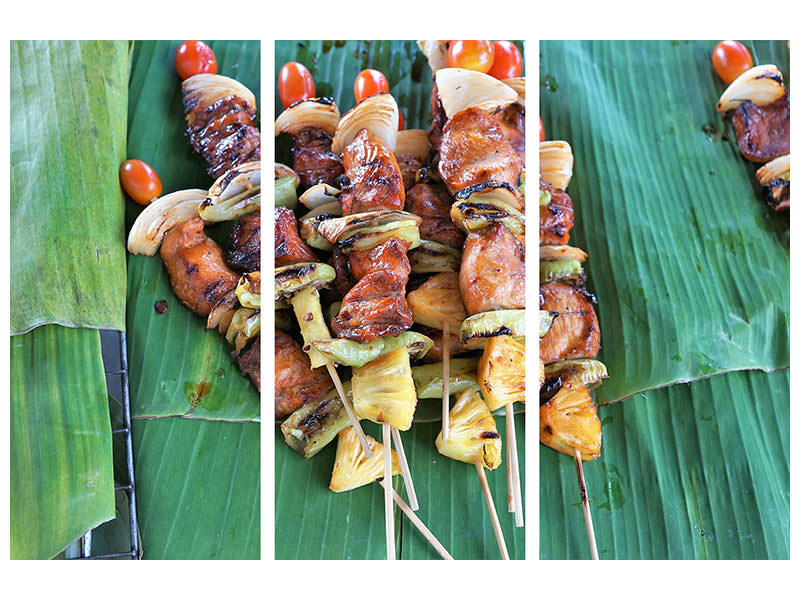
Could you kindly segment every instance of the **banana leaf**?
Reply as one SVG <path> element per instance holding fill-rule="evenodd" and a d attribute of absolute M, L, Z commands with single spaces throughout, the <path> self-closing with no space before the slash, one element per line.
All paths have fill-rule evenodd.
<path fill-rule="evenodd" d="M 376 482 L 348 492 L 333 493 L 328 488 L 335 458 L 336 442 L 330 444 L 309 461 L 283 443 L 281 430 L 276 427 L 275 477 L 275 559 L 385 559 L 383 488 Z M 437 452 L 434 442 L 441 428 L 441 423 L 414 424 L 410 431 L 401 433 L 420 506 L 416 514 L 456 560 L 500 558 L 499 552 L 474 466 L 446 458 Z M 498 469 L 486 472 L 510 557 L 514 559 L 525 559 L 525 528 L 515 528 L 513 514 L 507 512 L 505 448 L 502 463 Z M 438 554 L 400 511 L 395 509 L 396 558 L 407 560 L 440 559 Z M 524 498 L 525 452 L 525 419 L 517 416 L 516 427 Z M 380 441 L 380 428 L 372 423 L 362 422 L 365 432 Z M 394 488 L 407 500 L 401 476 L 394 476 Z M 496 417 L 498 431 L 505 443 L 505 418 Z"/>
<path fill-rule="evenodd" d="M 47 325 L 10 339 L 11 407 L 10 443 L 11 461 L 10 513 L 11 521 L 11 558 L 44 559 L 53 557 L 87 530 L 114 517 L 114 485 L 112 463 L 111 430 L 99 336 L 97 331 L 89 329 L 72 329 L 54 325 Z"/>
<path fill-rule="evenodd" d="M 637 395 L 625 402 L 600 408 L 604 438 L 602 458 L 584 465 L 600 559 L 789 559 L 789 372 L 768 373 L 750 371 L 733 373 Z M 540 456 L 540 556 L 544 559 L 589 559 L 589 554 L 573 460 L 542 446 Z"/>
<path fill-rule="evenodd" d="M 376 483 L 346 493 L 334 494 L 328 490 L 335 454 L 335 442 L 310 460 L 305 460 L 285 444 L 280 430 L 276 427 L 275 472 L 275 550 L 277 559 L 384 559 L 386 555 L 384 534 L 383 489 Z M 499 554 L 474 467 L 448 459 L 438 454 L 433 443 L 442 426 L 438 423 L 440 408 L 436 401 L 420 400 L 412 429 L 402 436 L 420 504 L 418 515 L 456 559 L 497 559 Z M 275 72 L 286 62 L 297 61 L 308 67 L 314 77 L 317 96 L 332 96 L 342 114 L 354 105 L 353 82 L 363 68 L 375 68 L 384 73 L 408 128 L 428 128 L 431 122 L 430 99 L 433 74 L 414 41 L 318 41 L 279 41 L 275 43 Z M 505 464 L 495 471 L 487 473 L 511 559 L 525 558 L 524 528 L 515 529 L 512 515 L 507 512 Z M 438 555 L 398 509 L 396 513 L 396 543 L 398 559 L 439 559 Z M 292 165 L 286 136 L 278 136 L 276 144 L 276 160 Z M 524 418 L 516 418 L 521 471 L 524 476 Z M 380 441 L 380 430 L 375 424 L 362 422 L 367 433 Z M 505 442 L 504 418 L 496 416 L 498 428 Z M 283 110 L 276 88 L 275 97 L 275 117 Z M 403 495 L 401 478 L 394 477 L 395 488 Z"/>
<path fill-rule="evenodd" d="M 204 331 L 205 323 L 180 304 L 172 290 L 166 270 L 160 258 L 128 255 L 128 281 L 127 314 L 130 383 L 134 418 L 174 416 L 231 421 L 249 421 L 259 416 L 259 396 L 254 386 L 242 376 L 230 355 L 231 348 L 217 331 Z M 174 68 L 173 57 L 179 41 L 145 41 L 134 44 L 129 96 L 127 157 L 136 157 L 146 161 L 159 173 L 165 193 L 188 188 L 207 188 L 213 183 L 200 156 L 194 154 L 185 135 L 185 124 L 180 82 Z M 216 54 L 219 73 L 239 80 L 258 96 L 260 89 L 260 43 L 244 41 L 207 41 Z M 230 225 L 207 226 L 207 232 L 224 247 L 230 243 Z M 142 208 L 127 200 L 127 227 L 131 226 Z M 165 299 L 169 309 L 163 314 L 157 314 L 153 304 Z"/>
<path fill-rule="evenodd" d="M 11 203 L 11 334 L 20 334 L 47 323 L 76 327 L 124 329 L 125 266 L 122 193 L 116 172 L 124 159 L 129 53 L 128 42 L 82 41 L 13 41 L 10 48 L 11 62 Z"/>
<path fill-rule="evenodd" d="M 725 87 L 712 68 L 710 54 L 715 42 L 603 41 L 578 42 L 545 41 L 541 43 L 541 113 L 548 139 L 564 139 L 571 144 L 575 159 L 574 174 L 568 190 L 575 204 L 575 227 L 570 243 L 588 250 L 588 288 L 597 294 L 599 319 L 603 337 L 600 357 L 608 366 L 610 378 L 596 393 L 599 403 L 615 402 L 648 389 L 741 369 L 775 370 L 789 365 L 789 218 L 772 213 L 762 199 L 753 166 L 740 156 L 729 121 L 716 113 L 716 101 Z M 757 63 L 774 62 L 788 75 L 789 59 L 786 42 L 749 42 Z"/>

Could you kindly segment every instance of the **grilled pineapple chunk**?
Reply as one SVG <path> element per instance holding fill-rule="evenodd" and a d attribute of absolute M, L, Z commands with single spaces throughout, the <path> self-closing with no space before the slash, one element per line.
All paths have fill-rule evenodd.
<path fill-rule="evenodd" d="M 366 457 L 352 426 L 345 429 L 339 433 L 336 456 L 329 488 L 334 492 L 341 492 L 348 491 L 367 484 L 380 478 L 384 475 L 384 446 L 367 434 L 366 438 L 372 452 L 372 458 Z M 392 449 L 392 474 L 397 475 L 401 472 L 396 452 Z"/>
<path fill-rule="evenodd" d="M 350 425 L 350 420 L 335 388 L 323 396 L 304 405 L 289 416 L 281 425 L 281 430 L 287 444 L 297 451 L 307 459 L 312 457 L 336 437 L 339 433 Z M 343 388 L 348 397 L 352 402 L 352 395 L 350 382 L 345 382 Z"/>
<path fill-rule="evenodd" d="M 443 442 L 441 431 L 435 442 L 438 452 L 453 459 L 473 464 L 481 463 L 490 470 L 496 469 L 501 463 L 502 443 L 493 417 L 486 404 L 476 390 L 468 389 L 459 395 L 455 404 L 450 411 L 449 420 L 449 439 Z"/>
<path fill-rule="evenodd" d="M 376 423 L 387 423 L 401 431 L 410 430 L 417 401 L 416 392 L 411 370 L 408 351 L 404 345 L 383 355 L 361 367 L 354 367 L 352 373 L 352 387 L 354 409 L 358 416 Z"/>
<path fill-rule="evenodd" d="M 514 341 L 511 336 L 505 335 L 491 338 L 488 341 L 478 364 L 478 380 L 484 400 L 491 411 L 513 402 L 524 401 L 525 393 L 525 348 L 524 344 Z"/>
<path fill-rule="evenodd" d="M 574 458 L 574 449 L 578 449 L 584 462 L 600 456 L 602 438 L 601 423 L 597 413 L 597 409 L 585 385 L 563 385 L 559 391 L 546 403 L 540 407 L 540 442 Z"/>
<path fill-rule="evenodd" d="M 462 323 L 467 316 L 462 299 L 459 286 L 459 277 L 457 273 L 449 272 L 442 272 L 431 277 L 417 289 L 408 294 L 407 300 L 412 311 L 415 322 L 443 331 L 445 321 L 449 324 L 450 331 L 454 333 L 460 331 Z"/>

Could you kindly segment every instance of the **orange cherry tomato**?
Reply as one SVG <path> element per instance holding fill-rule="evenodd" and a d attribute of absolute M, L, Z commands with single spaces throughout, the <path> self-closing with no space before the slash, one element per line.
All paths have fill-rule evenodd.
<path fill-rule="evenodd" d="M 159 197 L 162 191 L 162 184 L 158 175 L 152 167 L 143 161 L 136 159 L 129 159 L 124 162 L 120 168 L 119 176 L 121 184 L 127 194 L 137 203 L 141 205 L 148 205 L 153 200 Z"/>
<path fill-rule="evenodd" d="M 479 71 L 486 74 L 491 68 L 495 58 L 493 43 L 489 40 L 456 40 L 451 42 L 448 51 L 448 65 L 451 67 L 456 67 Z"/>
<path fill-rule="evenodd" d="M 201 41 L 195 40 L 188 40 L 181 43 L 177 48 L 174 59 L 175 67 L 179 77 L 183 80 L 200 73 L 204 73 L 217 74 L 217 62 L 214 54 L 212 50 L 208 45 Z"/>
<path fill-rule="evenodd" d="M 728 85 L 744 72 L 753 67 L 753 61 L 748 49 L 738 41 L 726 40 L 718 43 L 715 47 L 712 53 L 712 63 L 720 78 Z"/>
<path fill-rule="evenodd" d="M 405 123 L 404 118 L 402 112 L 399 112 L 399 122 L 398 131 L 401 131 L 405 129 Z"/>
<path fill-rule="evenodd" d="M 540 123 L 539 130 L 540 142 L 541 142 L 545 141 L 546 137 L 545 136 L 545 131 L 541 117 L 540 118 Z"/>
<path fill-rule="evenodd" d="M 359 73 L 355 80 L 354 89 L 354 94 L 356 103 L 360 103 L 363 99 L 381 92 L 389 92 L 389 87 L 388 80 L 380 71 L 373 69 L 365 69 Z"/>
<path fill-rule="evenodd" d="M 488 74 L 500 80 L 511 78 L 520 77 L 522 73 L 523 61 L 522 54 L 515 44 L 509 41 L 495 41 L 493 45 L 494 51 L 494 60 Z"/>
<path fill-rule="evenodd" d="M 279 96 L 285 109 L 295 103 L 315 96 L 315 84 L 312 76 L 310 72 L 303 64 L 296 62 L 289 62 L 283 65 L 279 73 L 278 84 Z"/>

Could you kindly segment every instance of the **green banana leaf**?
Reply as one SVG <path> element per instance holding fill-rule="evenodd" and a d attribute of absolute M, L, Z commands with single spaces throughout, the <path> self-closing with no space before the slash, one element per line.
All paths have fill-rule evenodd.
<path fill-rule="evenodd" d="M 180 304 L 172 290 L 166 270 L 160 257 L 128 256 L 128 280 L 127 313 L 130 383 L 134 418 L 175 416 L 228 421 L 249 421 L 259 416 L 259 396 L 254 386 L 242 376 L 230 355 L 231 348 L 217 331 L 205 331 L 205 323 Z M 185 135 L 185 124 L 180 82 L 172 62 L 179 41 L 142 41 L 134 45 L 129 95 L 127 155 L 147 161 L 157 171 L 162 181 L 164 193 L 190 188 L 207 188 L 213 183 L 200 156 L 194 154 Z M 260 89 L 260 43 L 244 41 L 208 41 L 218 59 L 218 73 L 239 80 L 258 96 Z M 230 244 L 230 225 L 207 226 L 208 233 L 224 247 Z M 127 224 L 129 229 L 142 208 L 127 199 Z M 167 300 L 168 311 L 159 315 L 154 309 L 154 303 Z"/>
<path fill-rule="evenodd" d="M 86 531 L 114 517 L 114 484 L 112 464 L 111 430 L 99 336 L 97 330 L 68 328 L 48 324 L 10 339 L 11 407 L 10 443 L 11 461 L 10 513 L 11 519 L 11 558 L 44 559 L 53 557 Z"/>
<path fill-rule="evenodd" d="M 138 510 L 144 559 L 259 559 L 260 552 L 260 425 L 255 423 L 233 423 L 168 418 L 134 422 L 133 428 Z"/>
<path fill-rule="evenodd" d="M 603 426 L 603 456 L 584 465 L 600 558 L 788 558 L 789 498 L 788 437 L 789 372 L 732 371 L 746 369 L 775 370 L 789 365 L 788 216 L 773 215 L 761 199 L 754 166 L 739 155 L 729 122 L 714 111 L 724 86 L 709 63 L 713 42 L 541 42 L 540 105 L 548 139 L 566 139 L 572 146 L 576 164 L 569 192 L 575 204 L 575 228 L 571 243 L 589 251 L 588 288 L 596 293 L 603 343 L 600 355 L 611 375 L 595 395 L 602 404 L 629 398 L 628 402 L 599 407 Z M 540 447 L 540 557 L 553 559 L 590 558 L 572 459 Z M 757 63 L 775 62 L 788 75 L 789 60 L 785 42 L 747 42 Z M 716 375 L 684 386 L 669 384 Z"/>
<path fill-rule="evenodd" d="M 276 427 L 275 477 L 275 559 L 385 559 L 383 488 L 377 482 L 348 492 L 334 493 L 328 489 L 336 452 L 335 440 L 310 460 L 306 460 L 284 443 L 280 429 Z M 441 423 L 414 424 L 410 431 L 401 433 L 420 507 L 416 514 L 456 560 L 479 559 L 499 559 L 500 555 L 475 469 L 472 465 L 455 461 L 438 454 L 434 442 L 441 429 Z M 505 447 L 502 463 L 498 469 L 486 473 L 511 560 L 525 558 L 525 528 L 515 528 L 513 514 L 507 511 Z M 408 519 L 396 508 L 395 523 L 397 558 L 406 560 L 441 559 Z M 525 418 L 516 417 L 516 426 L 523 492 L 525 498 Z M 365 432 L 380 441 L 380 428 L 373 423 L 362 422 Z M 394 487 L 407 502 L 401 476 L 394 476 Z M 499 434 L 505 443 L 505 418 L 495 417 Z"/>
<path fill-rule="evenodd" d="M 335 441 L 311 460 L 305 460 L 285 444 L 280 430 L 276 427 L 275 474 L 276 488 L 275 521 L 276 559 L 384 559 L 386 555 L 384 533 L 383 490 L 377 483 L 345 493 L 335 494 L 328 490 L 335 454 Z M 420 505 L 417 514 L 456 559 L 496 559 L 500 556 L 474 467 L 448 459 L 438 454 L 433 443 L 442 426 L 438 424 L 440 409 L 435 400 L 419 400 L 413 428 L 402 435 Z M 298 61 L 308 67 L 315 81 L 316 96 L 333 96 L 342 115 L 354 105 L 353 82 L 363 68 L 375 68 L 384 73 L 408 128 L 428 128 L 431 121 L 430 100 L 432 74 L 426 60 L 413 41 L 279 41 L 275 43 L 275 74 L 288 61 Z M 517 529 L 506 505 L 506 464 L 487 474 L 511 559 L 525 558 L 524 528 Z M 398 509 L 396 513 L 396 543 L 398 559 L 439 559 L 438 555 Z M 291 165 L 291 156 L 285 135 L 277 138 L 276 160 Z M 524 477 L 524 416 L 516 420 L 521 472 Z M 366 432 L 380 441 L 380 429 L 372 423 L 362 422 Z M 494 415 L 505 443 L 504 417 Z M 275 98 L 275 116 L 283 110 L 276 87 Z M 403 495 L 401 478 L 395 477 L 395 487 Z"/>
<path fill-rule="evenodd" d="M 570 242 L 588 251 L 588 288 L 597 294 L 602 340 L 600 359 L 607 363 L 610 379 L 596 392 L 599 403 L 615 402 L 645 390 L 734 370 L 749 369 L 775 370 L 789 365 L 789 248 L 788 215 L 775 215 L 763 202 L 752 164 L 740 157 L 729 122 L 716 113 L 716 102 L 725 87 L 714 71 L 709 58 L 715 42 L 601 41 L 579 42 L 541 42 L 541 113 L 548 139 L 564 139 L 571 144 L 575 159 L 574 174 L 568 190 L 575 204 L 575 228 Z M 789 60 L 786 42 L 751 43 L 757 62 L 773 62 L 788 74 Z"/>
<path fill-rule="evenodd" d="M 124 157 L 129 51 L 128 42 L 82 41 L 15 41 L 11 43 L 11 171 L 11 223 L 12 238 L 11 265 L 11 334 L 20 334 L 47 323 L 76 327 L 124 329 L 125 266 L 122 194 L 117 174 Z"/>
<path fill-rule="evenodd" d="M 789 559 L 789 372 L 768 373 L 749 371 L 722 375 L 689 384 L 676 385 L 638 395 L 622 403 L 600 408 L 604 438 L 602 458 L 584 465 L 600 559 Z M 540 556 L 544 559 L 589 559 L 589 553 L 573 460 L 542 446 L 540 454 Z"/>

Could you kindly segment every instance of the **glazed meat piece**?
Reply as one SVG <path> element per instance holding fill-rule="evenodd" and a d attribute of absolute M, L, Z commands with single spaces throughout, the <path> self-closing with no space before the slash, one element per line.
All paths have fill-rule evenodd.
<path fill-rule="evenodd" d="M 439 170 L 451 194 L 455 195 L 458 191 L 474 186 L 491 182 L 509 184 L 513 189 L 517 188 L 523 163 L 506 139 L 496 117 L 486 111 L 476 107 L 472 107 L 459 112 L 450 119 L 444 127 L 440 150 Z"/>
<path fill-rule="evenodd" d="M 450 217 L 450 212 L 452 200 L 444 186 L 440 184 L 431 184 L 419 183 L 409 190 L 406 197 L 406 210 L 423 218 L 419 226 L 420 238 L 437 242 L 449 246 L 460 249 L 464 241 L 464 233 L 455 226 Z"/>
<path fill-rule="evenodd" d="M 260 133 L 253 123 L 255 112 L 244 99 L 232 96 L 219 100 L 204 109 L 198 102 L 193 103 L 185 97 L 184 102 L 188 122 L 187 135 L 194 151 L 202 156 L 209 165 L 208 173 L 214 180 L 234 166 L 252 161 L 260 160 Z"/>
<path fill-rule="evenodd" d="M 788 94 L 768 105 L 761 108 L 749 101 L 740 104 L 734 112 L 732 123 L 740 152 L 748 160 L 758 163 L 766 162 L 790 153 L 790 103 Z"/>
<path fill-rule="evenodd" d="M 260 270 L 260 211 L 241 216 L 233 229 L 232 238 L 233 247 L 226 253 L 226 263 L 233 269 L 241 273 L 247 273 Z"/>
<path fill-rule="evenodd" d="M 283 266 L 301 262 L 315 262 L 317 258 L 305 242 L 299 235 L 297 227 L 297 222 L 293 211 L 286 207 L 275 207 L 275 266 Z"/>
<path fill-rule="evenodd" d="M 569 233 L 574 223 L 574 214 L 571 199 L 567 193 L 555 187 L 540 180 L 540 191 L 549 192 L 550 200 L 548 204 L 540 207 L 539 246 L 566 245 L 569 240 Z"/>
<path fill-rule="evenodd" d="M 241 353 L 236 359 L 239 367 L 243 374 L 250 379 L 260 392 L 260 336 L 257 336 Z"/>
<path fill-rule="evenodd" d="M 405 192 L 401 173 L 394 154 L 383 140 L 371 135 L 366 129 L 362 129 L 345 149 L 343 156 L 343 162 L 346 176 L 350 183 L 349 194 L 342 197 L 342 207 L 344 215 L 384 209 L 393 210 L 402 210 L 405 202 Z"/>
<path fill-rule="evenodd" d="M 547 364 L 561 360 L 581 358 L 595 358 L 599 350 L 600 342 L 600 330 L 595 312 L 588 296 L 584 291 L 563 283 L 554 282 L 540 286 L 540 310 L 546 310 L 555 315 L 551 328 L 546 335 L 540 338 L 540 358 Z"/>
<path fill-rule="evenodd" d="M 284 418 L 308 402 L 312 401 L 324 395 L 334 387 L 327 370 L 323 367 L 310 369 L 310 360 L 297 342 L 287 334 L 276 328 L 275 333 L 275 418 Z"/>
<path fill-rule="evenodd" d="M 179 300 L 198 316 L 207 317 L 215 303 L 225 294 L 235 288 L 240 276 L 228 268 L 225 263 L 222 249 L 204 233 L 204 221 L 198 217 L 181 223 L 169 230 L 163 240 L 160 252 L 163 261 L 168 271 L 173 289 Z"/>
<path fill-rule="evenodd" d="M 441 103 L 438 93 L 438 88 L 435 81 L 432 89 L 430 102 L 431 108 L 432 122 L 428 132 L 428 138 L 433 147 L 434 151 L 438 150 L 441 143 L 442 133 L 447 120 L 446 114 Z"/>
<path fill-rule="evenodd" d="M 405 298 L 405 290 L 406 278 L 402 278 L 386 271 L 374 271 L 360 279 L 344 298 L 339 314 L 332 319 L 331 328 L 338 337 L 365 343 L 386 335 L 397 335 L 410 328 L 413 322 L 413 316 Z"/>
<path fill-rule="evenodd" d="M 352 288 L 356 282 L 350 270 L 349 261 L 348 256 L 335 246 L 333 246 L 333 254 L 328 262 L 334 269 L 336 273 L 335 279 L 332 283 L 332 295 L 337 299 L 342 299 Z"/>
<path fill-rule="evenodd" d="M 459 285 L 465 308 L 469 315 L 487 311 L 503 309 L 523 309 L 525 305 L 525 248 L 502 223 L 495 223 L 489 227 L 469 234 L 464 245 L 459 280 Z"/>
<path fill-rule="evenodd" d="M 518 103 L 513 103 L 500 110 L 498 117 L 498 121 L 504 137 L 521 159 L 523 164 L 525 164 L 525 107 Z"/>
<path fill-rule="evenodd" d="M 405 191 L 408 192 L 409 189 L 415 185 L 415 180 L 417 171 L 422 168 L 423 164 L 421 160 L 417 157 L 412 155 L 396 155 L 396 158 L 401 174 Z"/>
<path fill-rule="evenodd" d="M 358 281 L 373 271 L 387 271 L 402 280 L 404 287 L 412 270 L 407 255 L 410 242 L 397 238 L 391 238 L 386 242 L 371 249 L 362 251 L 356 251 L 349 254 L 349 266 L 351 274 Z"/>
<path fill-rule="evenodd" d="M 292 136 L 293 167 L 299 178 L 301 188 L 307 188 L 320 183 L 336 186 L 338 178 L 344 173 L 341 158 L 331 150 L 332 136 L 326 131 L 313 127 L 308 127 Z"/>

